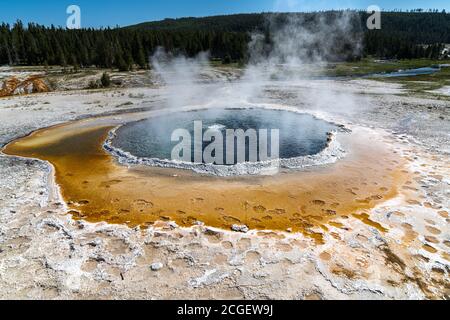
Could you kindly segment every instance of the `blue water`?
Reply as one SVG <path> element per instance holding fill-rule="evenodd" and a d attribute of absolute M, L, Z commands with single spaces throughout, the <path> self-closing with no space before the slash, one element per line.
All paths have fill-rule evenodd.
<path fill-rule="evenodd" d="M 400 77 L 407 77 L 423 75 L 428 75 L 433 74 L 441 70 L 440 69 L 439 67 L 423 67 L 423 68 L 400 70 L 395 72 L 374 74 L 370 75 L 370 77 L 379 77 L 383 78 Z"/>
<path fill-rule="evenodd" d="M 171 151 L 179 142 L 172 142 L 171 137 L 174 130 L 182 128 L 188 130 L 194 138 L 194 121 L 202 121 L 204 132 L 209 129 L 219 130 L 225 138 L 226 129 L 256 129 L 268 129 L 269 134 L 268 139 L 269 145 L 267 150 L 271 150 L 270 141 L 270 129 L 279 129 L 280 158 L 284 159 L 316 154 L 323 150 L 328 145 L 328 133 L 338 129 L 337 126 L 309 115 L 285 111 L 261 109 L 214 109 L 198 111 L 173 113 L 162 116 L 154 117 L 141 121 L 127 124 L 118 130 L 113 141 L 113 146 L 128 152 L 140 158 L 149 158 L 167 160 L 171 160 Z M 247 149 L 245 162 L 249 162 Z M 204 150 L 209 143 L 203 143 Z M 224 138 L 224 151 L 227 143 Z M 226 151 L 224 153 L 224 159 L 226 159 Z M 239 161 L 235 158 L 235 164 Z M 195 162 L 192 155 L 192 162 Z"/>

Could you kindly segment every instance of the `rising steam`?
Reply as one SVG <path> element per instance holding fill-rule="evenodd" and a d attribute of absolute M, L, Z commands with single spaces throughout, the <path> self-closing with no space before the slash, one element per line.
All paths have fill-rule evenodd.
<path fill-rule="evenodd" d="M 354 30 L 360 29 L 358 16 L 354 12 L 348 11 L 336 11 L 322 14 L 289 14 L 283 13 L 266 15 L 266 23 L 265 30 L 252 34 L 248 49 L 248 62 L 241 76 L 239 81 L 214 83 L 215 74 L 209 65 L 209 56 L 207 52 L 202 53 L 194 58 L 189 58 L 167 54 L 161 47 L 151 59 L 154 71 L 165 84 L 168 91 L 168 101 L 169 107 L 180 107 L 189 105 L 232 106 L 236 104 L 255 101 L 267 86 L 287 81 L 291 84 L 311 84 L 306 80 L 316 76 L 327 63 L 343 59 L 350 59 L 360 53 L 361 47 L 360 34 Z M 300 97 L 312 107 L 319 109 L 339 108 L 343 110 L 351 110 L 354 98 L 347 93 L 338 92 L 332 88 L 322 89 L 308 91 L 308 96 Z"/>

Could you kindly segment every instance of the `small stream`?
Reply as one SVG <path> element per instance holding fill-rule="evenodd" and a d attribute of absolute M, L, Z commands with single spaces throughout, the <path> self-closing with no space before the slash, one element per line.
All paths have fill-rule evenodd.
<path fill-rule="evenodd" d="M 418 68 L 412 69 L 399 70 L 394 72 L 385 73 L 381 73 L 371 74 L 365 77 L 376 78 L 384 78 L 405 77 L 410 77 L 422 75 L 428 75 L 436 73 L 440 71 L 442 67 L 446 67 L 448 65 L 434 65 L 436 66 Z"/>

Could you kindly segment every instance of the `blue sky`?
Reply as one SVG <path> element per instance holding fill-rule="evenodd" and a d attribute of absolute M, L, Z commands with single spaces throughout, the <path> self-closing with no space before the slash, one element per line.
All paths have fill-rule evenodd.
<path fill-rule="evenodd" d="M 146 21 L 159 20 L 169 17 L 174 18 L 188 16 L 201 16 L 252 12 L 283 11 L 308 11 L 330 9 L 344 9 L 348 8 L 365 9 L 370 5 L 375 4 L 384 9 L 399 9 L 430 8 L 445 9 L 450 13 L 450 0 L 315 0 L 163 0 L 69 0 L 0 0 L 0 22 L 12 23 L 18 19 L 26 23 L 31 22 L 48 25 L 52 24 L 65 26 L 67 17 L 66 8 L 73 3 L 81 8 L 82 27 L 89 27 L 113 26 L 118 25 L 123 26 Z"/>

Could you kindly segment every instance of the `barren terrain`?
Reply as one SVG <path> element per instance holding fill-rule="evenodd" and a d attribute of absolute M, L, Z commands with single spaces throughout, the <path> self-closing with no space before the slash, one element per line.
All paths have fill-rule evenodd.
<path fill-rule="evenodd" d="M 347 217 L 338 217 L 322 228 L 313 229 L 323 235 L 323 243 L 291 230 L 236 232 L 199 223 L 192 227 L 182 227 L 172 221 L 159 222 L 146 228 L 124 224 L 95 223 L 73 218 L 60 194 L 49 162 L 0 154 L 0 298 L 37 299 L 330 299 L 448 299 L 450 295 L 449 275 L 450 271 L 450 109 L 445 90 L 424 95 L 399 84 L 372 80 L 328 79 L 324 80 L 266 83 L 260 94 L 252 98 L 252 102 L 295 108 L 344 125 L 356 132 L 367 132 L 397 155 L 408 178 L 399 184 L 397 194 L 386 201 L 377 202 L 374 207 Z M 53 92 L 0 98 L 0 147 L 40 129 L 67 122 L 97 116 L 120 117 L 124 113 L 147 112 L 166 108 L 171 92 L 148 72 L 112 76 L 121 79 L 113 89 L 85 90 L 88 79 L 60 81 Z M 203 80 L 207 84 L 225 85 L 239 78 L 239 70 L 216 69 Z M 334 92 L 329 100 L 321 99 L 320 105 L 313 102 L 325 90 Z M 375 163 L 379 154 L 366 154 Z M 357 197 L 359 189 L 348 190 Z"/>

